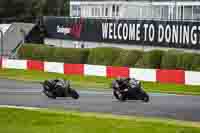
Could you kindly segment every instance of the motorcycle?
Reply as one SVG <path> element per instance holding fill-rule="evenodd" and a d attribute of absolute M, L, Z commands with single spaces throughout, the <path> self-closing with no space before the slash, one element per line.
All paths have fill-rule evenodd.
<path fill-rule="evenodd" d="M 126 83 L 130 85 L 125 85 L 126 87 L 122 89 L 120 88 L 116 89 L 115 87 L 115 90 L 113 86 L 112 89 L 113 87 L 113 94 L 117 100 L 118 99 L 119 101 L 134 100 L 141 100 L 145 102 L 149 102 L 150 99 L 148 94 L 145 92 L 141 86 L 141 82 L 139 81 L 134 80 L 136 81 L 132 82 Z"/>
<path fill-rule="evenodd" d="M 63 79 L 54 79 L 52 80 L 45 80 L 45 81 L 41 83 L 43 87 L 43 92 L 47 97 L 51 98 L 56 99 L 56 97 L 72 97 L 74 99 L 78 99 L 79 97 L 79 96 L 78 92 L 70 87 L 70 82 Z"/>

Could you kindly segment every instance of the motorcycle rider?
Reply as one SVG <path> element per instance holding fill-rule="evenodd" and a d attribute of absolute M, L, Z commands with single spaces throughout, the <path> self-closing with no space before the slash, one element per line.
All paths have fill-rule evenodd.
<path fill-rule="evenodd" d="M 51 80 L 47 80 L 45 84 L 43 84 L 43 85 L 47 92 L 48 91 L 50 93 L 60 95 L 68 95 L 70 87 L 70 82 L 63 79 L 49 79 Z M 48 89 L 47 87 L 48 85 Z"/>
<path fill-rule="evenodd" d="M 128 87 L 127 84 L 129 80 L 129 78 L 118 77 L 116 80 L 114 80 L 112 84 L 113 84 L 113 89 L 121 91 L 127 88 Z"/>
<path fill-rule="evenodd" d="M 139 81 L 134 78 L 131 78 L 127 77 L 129 78 L 119 77 L 117 79 L 113 81 L 113 88 L 116 89 L 123 90 L 129 88 L 140 88 L 141 86 L 141 85 L 140 81 Z"/>
<path fill-rule="evenodd" d="M 112 86 L 112 87 L 115 91 L 115 94 L 116 92 L 120 100 L 121 99 L 123 98 L 123 95 L 128 95 L 128 93 L 135 93 L 140 89 L 141 85 L 140 81 L 139 81 L 134 78 L 130 78 L 118 77 L 117 79 L 113 81 Z"/>

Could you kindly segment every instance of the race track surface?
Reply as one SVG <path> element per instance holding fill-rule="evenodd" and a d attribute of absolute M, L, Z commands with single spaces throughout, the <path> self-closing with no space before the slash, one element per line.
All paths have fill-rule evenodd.
<path fill-rule="evenodd" d="M 200 121 L 200 96 L 180 96 L 164 94 L 150 94 L 151 99 L 149 103 L 144 103 L 140 101 L 134 101 L 120 102 L 115 99 L 112 95 L 111 91 L 83 91 L 78 90 L 80 94 L 80 99 L 74 100 L 70 98 L 66 98 L 50 99 L 40 93 L 42 89 L 40 84 L 34 83 L 29 83 L 19 82 L 12 80 L 0 80 L 0 105 L 13 105 L 22 106 L 37 107 L 64 108 L 67 110 L 75 110 L 87 112 L 102 112 L 115 114 L 126 115 L 148 116 L 153 117 L 160 117 L 177 119 L 182 120 L 196 121 Z"/>

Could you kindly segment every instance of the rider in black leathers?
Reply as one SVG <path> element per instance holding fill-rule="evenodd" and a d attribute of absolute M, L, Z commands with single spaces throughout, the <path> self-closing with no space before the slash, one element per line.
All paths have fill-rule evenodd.
<path fill-rule="evenodd" d="M 49 92 L 56 95 L 60 96 L 64 95 L 62 96 L 67 96 L 69 92 L 70 86 L 70 85 L 69 81 L 67 81 L 63 79 L 50 79 L 52 80 L 46 80 L 44 85 L 43 83 L 44 89 L 45 89 Z M 48 85 L 48 88 L 44 86 Z"/>
<path fill-rule="evenodd" d="M 113 81 L 112 86 L 113 84 L 113 89 L 120 91 L 122 91 L 128 87 L 129 78 L 119 78 L 121 77 L 117 78 L 117 79 Z"/>
<path fill-rule="evenodd" d="M 51 80 L 46 80 L 42 83 L 41 83 L 43 86 L 43 93 L 47 95 L 48 97 L 56 99 L 54 98 L 59 97 L 72 97 L 73 99 L 77 99 L 79 98 L 79 94 L 78 93 L 75 89 L 71 88 L 70 83 L 70 81 L 69 80 L 61 79 L 49 79 Z"/>
<path fill-rule="evenodd" d="M 112 87 L 115 91 L 115 93 L 117 93 L 118 96 L 117 97 L 121 100 L 122 100 L 124 96 L 122 95 L 136 94 L 139 90 L 141 86 L 141 83 L 137 80 L 134 78 L 124 78 L 118 77 L 117 79 L 113 81 L 112 86 Z M 117 94 L 113 94 L 115 95 Z"/>

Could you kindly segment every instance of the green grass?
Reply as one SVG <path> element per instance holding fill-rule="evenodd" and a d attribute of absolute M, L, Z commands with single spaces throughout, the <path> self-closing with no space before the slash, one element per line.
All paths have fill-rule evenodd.
<path fill-rule="evenodd" d="M 54 73 L 48 73 L 36 71 L 17 70 L 15 69 L 0 69 L 0 78 L 12 79 L 25 81 L 32 82 L 39 82 L 45 80 L 43 79 L 58 78 L 64 78 L 69 80 L 72 81 L 72 85 L 74 88 L 81 89 L 96 89 L 100 90 L 102 89 L 106 90 L 110 89 L 110 85 L 113 79 L 105 78 L 106 77 L 88 76 L 66 75 Z M 150 82 L 142 82 L 143 85 L 146 91 L 151 92 L 161 92 L 168 93 L 185 94 L 200 95 L 200 86 L 176 85 L 178 84 L 165 84 Z"/>
<path fill-rule="evenodd" d="M 112 115 L 88 113 L 72 112 L 55 111 L 37 110 L 29 110 L 9 108 L 0 108 L 0 132 L 3 133 L 200 133 L 200 123 L 171 120 L 154 119 L 148 118 L 136 117 L 114 116 Z"/>

